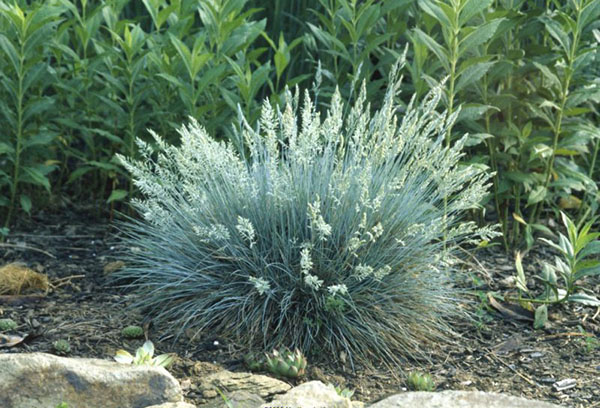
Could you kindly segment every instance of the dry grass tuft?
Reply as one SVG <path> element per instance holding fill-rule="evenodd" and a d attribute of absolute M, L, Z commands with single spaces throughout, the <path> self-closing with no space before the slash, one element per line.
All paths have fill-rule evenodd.
<path fill-rule="evenodd" d="M 19 295 L 24 293 L 40 291 L 47 292 L 50 285 L 47 276 L 34 271 L 18 263 L 12 263 L 0 267 L 0 295 Z"/>

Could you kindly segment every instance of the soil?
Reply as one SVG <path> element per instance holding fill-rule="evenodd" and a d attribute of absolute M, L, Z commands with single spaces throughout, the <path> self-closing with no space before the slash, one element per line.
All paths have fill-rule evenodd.
<path fill-rule="evenodd" d="M 500 300 L 490 302 L 486 295 L 490 291 L 502 295 L 514 292 L 514 257 L 503 253 L 499 246 L 465 256 L 464 286 L 469 290 L 463 305 L 477 316 L 474 322 L 457 323 L 455 330 L 459 333 L 454 344 L 439 345 L 430 351 L 430 361 L 417 364 L 407 362 L 401 371 L 356 369 L 355 373 L 339 362 L 331 364 L 311 364 L 306 376 L 299 382 L 317 379 L 354 390 L 354 399 L 368 403 L 406 390 L 406 374 L 412 371 L 431 374 L 438 390 L 450 389 L 498 392 L 555 403 L 567 407 L 600 407 L 600 308 L 571 304 L 550 307 L 549 323 L 543 330 L 534 330 L 529 311 L 511 313 Z M 7 240 L 0 244 L 0 266 L 16 261 L 48 276 L 53 287 L 43 296 L 0 297 L 0 318 L 12 318 L 20 325 L 13 333 L 25 339 L 13 347 L 0 346 L 0 353 L 37 352 L 57 353 L 52 344 L 62 338 L 70 342 L 70 356 L 110 359 L 118 349 L 135 350 L 144 340 L 125 340 L 120 333 L 125 326 L 144 323 L 144 317 L 126 309 L 133 295 L 108 284 L 111 268 L 118 268 L 119 233 L 104 218 L 94 216 L 94 209 L 90 208 L 55 215 L 40 213 L 13 228 Z M 198 377 L 221 367 L 231 370 L 246 370 L 243 364 L 244 349 L 216 338 L 206 338 L 196 342 L 182 341 L 174 342 L 169 327 L 158 328 L 145 321 L 144 329 L 158 351 L 176 353 L 179 359 L 169 370 L 182 382 L 187 401 L 198 404 L 203 401 L 195 386 Z M 526 274 L 532 276 L 542 260 L 552 255 L 537 249 L 526 255 Z M 572 379 L 573 388 L 557 389 L 556 382 Z M 600 282 L 591 280 L 586 286 L 600 294 Z"/>

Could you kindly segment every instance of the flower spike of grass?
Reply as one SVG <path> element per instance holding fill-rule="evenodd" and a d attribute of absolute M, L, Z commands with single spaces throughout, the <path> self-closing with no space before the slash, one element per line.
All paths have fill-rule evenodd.
<path fill-rule="evenodd" d="M 460 314 L 449 259 L 453 245 L 495 234 L 491 229 L 479 229 L 472 223 L 460 222 L 463 211 L 476 207 L 487 192 L 489 177 L 481 167 L 458 165 L 465 138 L 448 148 L 443 142 L 448 123 L 445 114 L 436 112 L 442 90 L 434 89 L 420 105 L 414 99 L 401 119 L 395 101 L 400 86 L 398 63 L 391 72 L 390 85 L 381 109 L 372 114 L 365 100 L 365 85 L 352 108 L 347 111 L 339 93 L 335 94 L 323 119 L 308 95 L 288 94 L 288 104 L 280 109 L 264 106 L 258 128 L 242 124 L 237 138 L 246 146 L 238 152 L 233 144 L 215 141 L 195 120 L 180 129 L 181 147 L 170 146 L 154 134 L 158 152 L 140 140 L 140 160 L 119 157 L 146 198 L 133 202 L 143 219 L 123 224 L 127 246 L 140 249 L 127 255 L 127 266 L 116 274 L 139 294 L 137 306 L 180 331 L 208 332 L 267 350 L 286 345 L 312 356 L 345 352 L 351 361 L 369 365 L 378 360 L 399 366 L 403 358 L 423 356 L 426 344 L 447 338 L 451 331 L 448 319 Z M 442 240 L 445 235 L 448 246 L 444 252 Z"/>

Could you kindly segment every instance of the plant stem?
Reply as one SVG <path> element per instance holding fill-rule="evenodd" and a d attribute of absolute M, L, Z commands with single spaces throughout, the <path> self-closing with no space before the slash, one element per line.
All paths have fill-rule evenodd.
<path fill-rule="evenodd" d="M 15 206 L 20 174 L 20 166 L 23 132 L 23 125 L 22 121 L 23 111 L 23 88 L 24 66 L 24 49 L 25 41 L 21 40 L 20 56 L 18 76 L 17 112 L 17 120 L 16 143 L 13 173 L 13 180 L 10 191 L 11 193 L 10 202 L 6 219 L 4 225 L 5 229 L 9 226 Z"/>
<path fill-rule="evenodd" d="M 551 155 L 548 161 L 544 172 L 545 178 L 543 186 L 547 189 L 551 179 L 558 143 L 561 132 L 562 121 L 565 107 L 568 100 L 570 83 L 573 75 L 573 67 L 575 60 L 575 54 L 578 48 L 579 36 L 579 31 L 576 29 L 573 34 L 573 39 L 570 50 L 566 56 L 567 60 L 567 66 L 563 84 L 562 85 L 560 106 L 555 119 L 554 128 L 554 134 Z M 544 199 L 536 205 L 533 215 L 533 222 L 537 222 L 537 221 L 542 210 Z M 581 8 L 577 7 L 577 15 L 576 20 L 578 28 L 581 17 Z"/>

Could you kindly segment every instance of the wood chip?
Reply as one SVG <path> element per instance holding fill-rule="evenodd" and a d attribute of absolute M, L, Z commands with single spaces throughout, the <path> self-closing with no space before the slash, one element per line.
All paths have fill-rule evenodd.
<path fill-rule="evenodd" d="M 553 384 L 553 388 L 557 391 L 562 391 L 576 387 L 577 383 L 578 382 L 574 379 L 568 378 L 570 379 L 566 379 L 558 381 Z"/>

